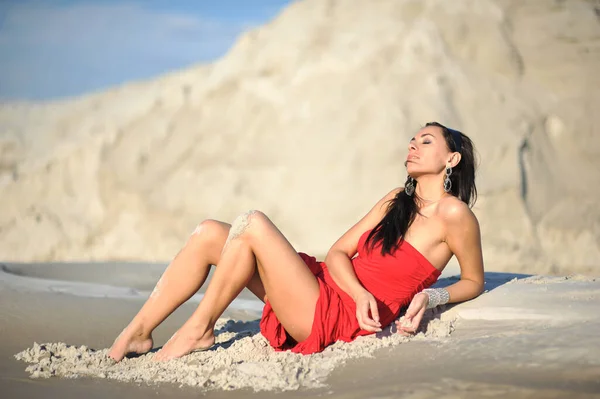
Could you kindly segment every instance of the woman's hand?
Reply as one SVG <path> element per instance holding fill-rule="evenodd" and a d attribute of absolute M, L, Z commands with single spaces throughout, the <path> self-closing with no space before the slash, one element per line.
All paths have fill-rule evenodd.
<path fill-rule="evenodd" d="M 382 331 L 378 312 L 377 303 L 373 295 L 366 290 L 364 290 L 355 297 L 356 307 L 356 315 L 360 328 L 367 331 L 376 332 Z"/>
<path fill-rule="evenodd" d="M 415 334 L 419 326 L 425 311 L 429 302 L 429 296 L 425 293 L 418 293 L 413 298 L 402 320 L 397 320 L 395 321 L 398 333 L 407 336 Z"/>

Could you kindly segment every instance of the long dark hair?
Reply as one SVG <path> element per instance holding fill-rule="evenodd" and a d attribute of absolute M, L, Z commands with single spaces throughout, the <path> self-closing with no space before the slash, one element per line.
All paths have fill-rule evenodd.
<path fill-rule="evenodd" d="M 371 251 L 380 241 L 382 244 L 381 255 L 392 254 L 397 249 L 415 218 L 418 212 L 417 204 L 415 199 L 416 193 L 409 197 L 403 189 L 389 202 L 385 216 L 370 232 L 366 241 L 366 245 Z M 452 170 L 450 177 L 452 185 L 450 193 L 472 208 L 477 198 L 477 192 L 475 184 L 475 151 L 472 141 L 461 132 L 455 131 L 461 138 L 460 148 L 461 160 Z M 457 153 L 457 145 L 449 129 L 445 126 L 437 122 L 429 122 L 425 126 L 435 126 L 441 128 L 449 150 Z M 412 180 L 416 188 L 417 181 Z M 410 181 L 408 176 L 405 186 Z"/>

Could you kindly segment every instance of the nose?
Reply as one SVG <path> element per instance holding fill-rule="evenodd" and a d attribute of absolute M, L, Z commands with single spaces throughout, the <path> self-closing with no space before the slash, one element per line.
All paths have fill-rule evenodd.
<path fill-rule="evenodd" d="M 411 140 L 408 145 L 408 148 L 409 152 L 412 151 L 417 150 L 415 141 Z"/>

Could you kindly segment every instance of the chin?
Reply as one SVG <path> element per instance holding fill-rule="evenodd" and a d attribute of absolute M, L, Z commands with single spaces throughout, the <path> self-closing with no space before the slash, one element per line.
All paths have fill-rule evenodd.
<path fill-rule="evenodd" d="M 419 168 L 415 167 L 416 165 L 409 163 L 408 163 L 406 168 L 407 174 L 414 178 L 421 174 L 419 170 Z"/>
<path fill-rule="evenodd" d="M 417 178 L 423 175 L 432 174 L 436 173 L 434 171 L 424 166 L 424 165 L 412 163 L 408 163 L 406 167 L 407 174 L 414 178 Z"/>

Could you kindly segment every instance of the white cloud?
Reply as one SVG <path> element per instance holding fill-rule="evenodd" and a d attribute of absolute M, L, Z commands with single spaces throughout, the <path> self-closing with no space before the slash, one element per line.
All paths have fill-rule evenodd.
<path fill-rule="evenodd" d="M 35 2 L 18 4 L 7 9 L 0 30 L 0 96 L 11 97 L 15 96 L 41 98 L 75 94 L 136 78 L 143 78 L 155 75 L 190 64 L 211 59 L 223 54 L 245 27 L 245 23 L 228 23 L 203 18 L 197 15 L 153 10 L 136 3 L 85 3 L 66 6 L 53 6 L 48 3 Z"/>

